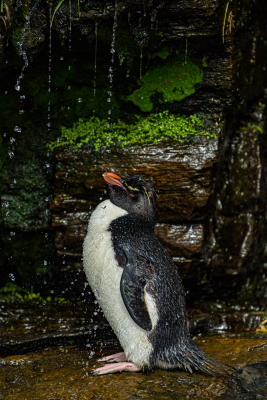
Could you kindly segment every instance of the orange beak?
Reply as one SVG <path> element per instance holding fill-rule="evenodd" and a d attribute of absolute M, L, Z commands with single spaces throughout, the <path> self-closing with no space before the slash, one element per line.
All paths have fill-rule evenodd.
<path fill-rule="evenodd" d="M 104 178 L 106 182 L 110 184 L 119 186 L 123 187 L 123 184 L 118 180 L 121 180 L 122 179 L 118 176 L 114 174 L 109 172 L 105 172 L 103 175 Z"/>

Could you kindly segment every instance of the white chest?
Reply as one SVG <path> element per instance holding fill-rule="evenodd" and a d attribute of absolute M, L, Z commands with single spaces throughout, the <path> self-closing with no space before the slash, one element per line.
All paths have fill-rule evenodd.
<path fill-rule="evenodd" d="M 91 217 L 88 226 L 88 231 L 83 244 L 83 263 L 85 272 L 89 283 L 107 319 L 119 340 L 125 352 L 127 359 L 141 366 L 148 363 L 149 357 L 152 351 L 152 347 L 148 339 L 148 333 L 137 325 L 130 316 L 123 302 L 120 292 L 120 282 L 123 269 L 118 266 L 115 256 L 111 238 L 111 234 L 108 230 L 111 222 L 115 219 L 127 214 L 126 211 L 112 204 L 109 199 L 98 205 Z"/>

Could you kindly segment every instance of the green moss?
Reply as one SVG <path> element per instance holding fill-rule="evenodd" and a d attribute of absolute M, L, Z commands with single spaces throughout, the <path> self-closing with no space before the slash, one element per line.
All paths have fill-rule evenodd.
<path fill-rule="evenodd" d="M 169 46 L 166 44 L 164 45 L 157 51 L 153 54 L 151 58 L 153 59 L 154 58 L 157 56 L 163 59 L 166 59 L 169 55 L 170 54 L 169 51 Z"/>
<path fill-rule="evenodd" d="M 41 304 L 39 303 L 50 305 L 50 303 L 62 304 L 66 304 L 69 302 L 65 298 L 53 297 L 49 296 L 47 297 L 43 297 L 38 293 L 33 293 L 33 286 L 31 286 L 31 291 L 25 289 L 20 286 L 10 282 L 0 289 L 0 300 L 9 303 L 25 303 L 36 304 L 34 303 Z"/>
<path fill-rule="evenodd" d="M 195 85 L 201 82 L 203 73 L 202 70 L 187 57 L 187 63 L 185 64 L 183 56 L 178 56 L 176 60 L 172 59 L 168 60 L 164 65 L 161 65 L 152 70 L 149 70 L 145 75 L 140 78 L 141 84 L 141 88 L 134 91 L 128 98 L 144 112 L 150 112 L 153 108 L 153 103 L 150 98 L 154 94 L 158 92 L 162 94 L 162 102 L 168 102 L 172 103 L 175 101 L 180 101 L 195 92 Z"/>
<path fill-rule="evenodd" d="M 208 66 L 206 57 L 205 56 L 202 60 L 202 67 L 205 68 Z"/>
<path fill-rule="evenodd" d="M 77 149 L 83 145 L 89 145 L 97 150 L 103 146 L 118 145 L 122 146 L 146 143 L 151 142 L 156 143 L 165 138 L 169 138 L 183 142 L 183 139 L 189 135 L 202 135 L 215 137 L 215 135 L 199 129 L 203 124 L 200 119 L 193 115 L 187 118 L 176 115 L 169 115 L 168 110 L 162 113 L 156 114 L 152 114 L 145 118 L 137 117 L 137 124 L 127 124 L 119 120 L 109 127 L 106 120 L 101 120 L 96 117 L 92 117 L 87 121 L 80 119 L 78 123 L 74 124 L 73 128 L 69 129 L 62 127 L 62 133 L 61 137 L 58 141 L 49 143 L 47 147 L 53 151 L 56 147 L 66 146 L 70 146 Z"/>

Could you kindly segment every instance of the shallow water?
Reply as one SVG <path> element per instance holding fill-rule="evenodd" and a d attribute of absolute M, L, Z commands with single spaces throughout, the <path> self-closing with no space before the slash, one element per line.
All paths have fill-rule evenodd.
<path fill-rule="evenodd" d="M 0 370 L 0 379 L 1 391 L 0 398 L 7 399 L 103 399 L 133 399 L 139 397 L 143 398 L 172 399 L 212 399 L 223 398 L 227 387 L 227 377 L 216 378 L 197 373 L 192 374 L 178 370 L 174 371 L 157 370 L 147 373 L 121 373 L 99 377 L 90 375 L 90 369 L 97 367 L 97 358 L 121 350 L 118 345 L 108 345 L 104 342 L 100 342 L 91 349 L 81 346 L 72 346 L 50 347 L 21 355 L 15 355 L 3 358 Z M 267 359 L 267 334 L 265 339 L 252 339 L 222 338 L 206 336 L 196 340 L 198 344 L 209 356 L 221 361 L 237 367 Z"/>
<path fill-rule="evenodd" d="M 93 376 L 89 371 L 100 365 L 97 361 L 98 358 L 121 351 L 119 344 L 101 312 L 97 312 L 95 307 L 85 307 L 85 305 L 48 307 L 42 305 L 18 304 L 9 305 L 1 304 L 2 322 L 0 328 L 1 343 L 0 350 L 0 384 L 1 390 L 0 399 L 46 399 L 54 400 L 61 399 L 133 399 L 137 398 L 164 399 L 223 399 L 228 385 L 228 377 L 214 377 L 198 373 L 191 374 L 177 370 L 173 371 L 156 370 L 148 373 L 120 373 L 98 377 Z M 211 314 L 211 304 L 199 302 L 199 310 L 189 307 L 189 316 L 195 320 L 199 331 L 209 333 L 196 335 L 194 339 L 201 349 L 210 357 L 237 368 L 242 367 L 246 364 L 267 360 L 267 333 L 257 333 L 255 326 L 259 328 L 258 320 L 263 320 L 265 315 L 262 311 L 232 310 L 222 305 L 220 312 L 214 314 L 217 325 L 211 325 L 208 318 L 201 319 L 199 313 L 206 308 Z M 228 326 L 220 324 L 223 318 L 228 322 Z M 232 303 L 232 309 L 238 307 Z"/>

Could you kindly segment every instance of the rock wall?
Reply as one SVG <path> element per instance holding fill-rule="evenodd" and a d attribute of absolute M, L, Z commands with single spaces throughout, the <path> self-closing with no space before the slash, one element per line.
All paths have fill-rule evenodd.
<path fill-rule="evenodd" d="M 157 10 L 158 23 L 163 32 L 164 39 L 172 49 L 181 49 L 196 60 L 206 60 L 208 65 L 203 69 L 203 79 L 194 94 L 180 102 L 168 103 L 167 108 L 172 111 L 189 113 L 197 111 L 210 129 L 217 132 L 217 139 L 198 139 L 194 142 L 176 143 L 164 143 L 120 150 L 116 148 L 98 155 L 90 152 L 63 152 L 56 155 L 57 162 L 55 183 L 56 197 L 51 205 L 53 224 L 58 230 L 56 243 L 58 255 L 62 256 L 65 269 L 81 268 L 80 256 L 82 240 L 85 234 L 88 216 L 87 209 L 92 209 L 104 197 L 105 184 L 100 177 L 103 172 L 112 171 L 122 176 L 134 173 L 142 173 L 155 183 L 160 192 L 158 222 L 156 229 L 157 236 L 173 257 L 183 278 L 211 293 L 216 292 L 226 295 L 260 267 L 266 241 L 266 182 L 265 112 L 266 99 L 263 95 L 266 76 L 264 61 L 266 45 L 264 39 L 266 32 L 261 14 L 267 8 L 263 1 L 253 5 L 247 1 L 243 3 L 219 1 L 172 1 Z M 131 19 L 136 11 L 132 10 Z M 262 85 L 258 85 L 257 76 Z"/>
<path fill-rule="evenodd" d="M 128 175 L 141 174 L 154 183 L 155 187 L 159 190 L 158 207 L 158 223 L 156 227 L 156 233 L 160 241 L 167 247 L 177 264 L 181 266 L 182 276 L 191 277 L 191 263 L 202 259 L 203 223 L 208 211 L 208 201 L 213 192 L 213 177 L 212 172 L 217 162 L 217 153 L 218 139 L 199 137 L 181 143 L 173 141 L 130 147 L 124 149 L 117 147 L 99 153 L 91 151 L 62 152 L 56 155 L 57 162 L 56 166 L 55 185 L 56 196 L 51 205 L 53 226 L 57 228 L 57 234 L 56 245 L 59 255 L 67 258 L 64 268 L 81 267 L 82 244 L 86 231 L 89 217 L 92 211 L 101 200 L 107 198 L 107 186 L 102 177 L 104 172 L 111 171 L 123 177 Z"/>
<path fill-rule="evenodd" d="M 265 105 L 267 37 L 266 23 L 267 3 L 263 0 L 236 2 L 223 0 L 119 1 L 117 9 L 114 1 L 80 3 L 82 15 L 78 15 L 77 2 L 71 2 L 71 22 L 69 3 L 64 2 L 56 13 L 52 26 L 52 70 L 50 88 L 48 92 L 48 62 L 50 19 L 49 4 L 44 1 L 28 4 L 7 0 L 0 15 L 0 43 L 1 63 L 0 74 L 4 90 L 0 93 L 1 113 L 0 128 L 4 135 L 0 144 L 1 214 L 1 228 L 5 236 L 0 243 L 1 252 L 0 265 L 5 265 L 6 277 L 10 271 L 20 269 L 21 280 L 35 274 L 37 257 L 25 252 L 25 263 L 17 267 L 21 258 L 18 250 L 16 260 L 11 256 L 26 231 L 30 238 L 42 235 L 42 247 L 47 247 L 47 239 L 45 235 L 49 234 L 49 254 L 51 254 L 51 225 L 48 205 L 52 198 L 51 213 L 59 264 L 67 271 L 81 270 L 81 247 L 90 210 L 105 196 L 105 184 L 101 177 L 103 171 L 112 170 L 122 175 L 141 172 L 154 181 L 160 193 L 158 222 L 156 233 L 173 257 L 183 277 L 210 292 L 226 287 L 231 289 L 257 270 L 266 258 L 264 254 L 266 221 L 266 184 Z M 114 147 L 99 154 L 91 151 L 57 152 L 52 160 L 45 144 L 58 138 L 61 126 L 71 127 L 80 118 L 89 118 L 93 112 L 100 118 L 108 119 L 110 104 L 107 100 L 111 82 L 109 73 L 115 11 L 117 11 L 117 20 L 114 60 L 112 75 L 112 104 L 111 121 L 120 118 L 131 122 L 135 114 L 146 116 L 129 98 L 140 86 L 140 76 L 146 76 L 146 71 L 162 71 L 165 62 L 163 48 L 168 49 L 168 57 L 181 61 L 185 71 L 193 63 L 202 75 L 202 81 L 192 86 L 192 94 L 179 101 L 173 98 L 165 102 L 158 87 L 150 96 L 155 114 L 164 110 L 187 115 L 195 113 L 204 123 L 204 129 L 216 133 L 217 139 L 195 138 L 180 144 L 172 142 L 121 149 Z M 22 71 L 24 76 L 20 80 L 20 91 L 14 90 Z M 31 262 L 34 267 L 30 273 L 22 273 Z M 55 172 L 55 195 L 51 186 Z M 43 253 L 41 257 L 46 264 L 49 256 Z M 95 79 L 95 55 L 97 55 L 97 74 Z M 94 97 L 94 84 L 98 92 Z"/>

